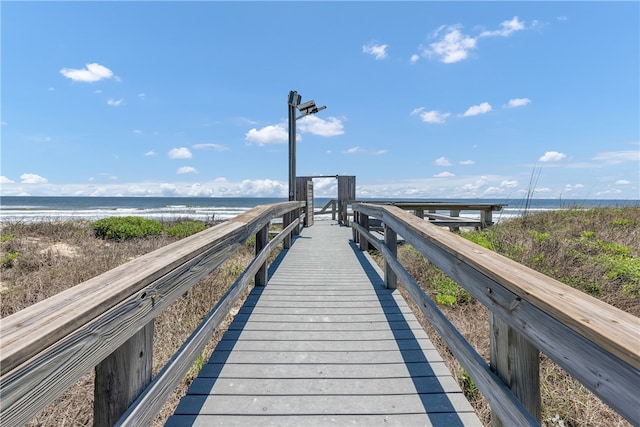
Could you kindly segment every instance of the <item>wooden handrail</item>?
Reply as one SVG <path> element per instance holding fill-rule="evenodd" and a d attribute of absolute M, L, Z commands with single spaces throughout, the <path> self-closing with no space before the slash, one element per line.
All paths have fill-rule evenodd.
<path fill-rule="evenodd" d="M 367 203 L 352 206 L 357 218 L 374 217 L 380 220 L 471 294 L 511 328 L 538 349 L 543 352 L 605 402 L 634 424 L 640 424 L 640 414 L 637 409 L 637 397 L 640 392 L 640 349 L 638 342 L 640 319 L 553 279 L 414 216 L 395 206 L 372 205 Z M 354 225 L 359 237 L 379 246 L 383 243 L 361 226 Z M 485 396 L 490 390 L 483 390 L 479 381 L 478 386 Z M 458 344 L 447 343 L 452 351 Z M 470 373 L 474 370 L 463 365 Z"/>
<path fill-rule="evenodd" d="M 181 295 L 217 268 L 250 237 L 261 231 L 275 218 L 284 217 L 304 206 L 304 202 L 286 202 L 277 204 L 260 206 L 221 224 L 152 252 L 0 320 L 0 370 L 0 425 L 21 425 L 61 394 L 81 377 L 122 345 Z"/>

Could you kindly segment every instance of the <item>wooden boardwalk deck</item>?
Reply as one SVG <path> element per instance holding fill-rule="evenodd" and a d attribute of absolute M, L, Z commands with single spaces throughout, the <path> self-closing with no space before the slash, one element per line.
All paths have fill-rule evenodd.
<path fill-rule="evenodd" d="M 254 288 L 210 358 L 166 425 L 171 426 L 309 426 L 328 425 L 441 426 L 482 425 L 437 352 L 399 293 L 385 288 L 378 269 L 350 240 L 352 233 L 350 228 L 323 221 L 305 229 L 280 259 L 266 287 Z"/>

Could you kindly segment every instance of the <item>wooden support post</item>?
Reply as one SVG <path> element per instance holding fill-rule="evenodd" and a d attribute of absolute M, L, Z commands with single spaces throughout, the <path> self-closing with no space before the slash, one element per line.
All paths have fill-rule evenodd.
<path fill-rule="evenodd" d="M 151 321 L 105 359 L 95 367 L 94 398 L 94 427 L 112 427 L 130 405 L 151 381 L 152 377 L 152 358 L 154 322 Z"/>
<path fill-rule="evenodd" d="M 415 216 L 417 216 L 419 218 L 424 219 L 424 209 L 416 209 L 415 212 Z"/>
<path fill-rule="evenodd" d="M 460 210 L 452 210 L 454 209 L 450 210 L 450 217 L 452 218 L 456 218 L 460 216 Z M 457 226 L 451 226 L 450 229 L 450 231 L 459 231 L 459 227 Z"/>
<path fill-rule="evenodd" d="M 332 220 L 336 220 L 336 201 L 334 198 L 331 202 L 332 214 Z"/>
<path fill-rule="evenodd" d="M 367 230 L 369 230 L 369 216 L 362 213 L 360 213 L 359 216 L 359 222 L 361 226 Z M 369 250 L 369 244 L 367 240 L 363 236 L 359 236 L 359 244 L 360 250 L 365 251 Z"/>
<path fill-rule="evenodd" d="M 490 366 L 513 392 L 537 421 L 541 421 L 541 406 L 539 364 L 539 350 L 531 344 L 513 329 L 494 314 L 490 312 Z M 491 419 L 491 427 L 503 427 L 504 423 L 493 413 Z"/>
<path fill-rule="evenodd" d="M 384 229 L 384 234 L 385 244 L 391 252 L 394 257 L 397 257 L 397 233 L 385 224 Z M 395 289 L 397 286 L 397 278 L 395 273 L 392 269 L 389 263 L 385 261 L 384 272 L 384 280 L 386 288 Z"/>
<path fill-rule="evenodd" d="M 489 226 L 493 224 L 492 215 L 492 211 L 491 209 L 487 209 L 482 211 L 481 212 L 481 227 L 483 228 Z"/>
<path fill-rule="evenodd" d="M 428 220 L 431 221 L 435 221 L 436 219 L 435 217 L 429 216 L 428 215 Z M 428 210 L 428 213 L 436 213 L 436 210 Z"/>
<path fill-rule="evenodd" d="M 257 255 L 268 243 L 268 239 L 269 223 L 256 233 L 255 240 L 255 254 Z M 261 266 L 257 272 L 254 277 L 255 286 L 266 286 L 268 279 L 268 263 L 267 261 Z"/>
<path fill-rule="evenodd" d="M 290 223 L 291 225 L 291 213 L 287 213 L 283 215 L 282 219 L 283 227 L 282 225 L 283 231 Z M 283 244 L 283 248 L 288 250 L 291 246 L 291 242 L 292 238 L 291 233 L 289 233 L 284 237 Z"/>

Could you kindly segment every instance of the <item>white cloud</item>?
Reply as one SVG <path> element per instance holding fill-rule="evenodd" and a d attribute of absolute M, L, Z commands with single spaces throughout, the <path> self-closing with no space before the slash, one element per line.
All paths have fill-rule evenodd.
<path fill-rule="evenodd" d="M 15 183 L 14 181 L 4 176 L 0 176 L 0 184 L 8 184 Z"/>
<path fill-rule="evenodd" d="M 251 129 L 245 136 L 245 140 L 252 143 L 255 143 L 262 146 L 263 145 L 273 143 L 284 143 L 288 142 L 288 132 L 283 125 L 268 125 L 259 130 L 255 128 Z"/>
<path fill-rule="evenodd" d="M 518 181 L 514 180 L 503 180 L 500 185 L 500 187 L 509 188 L 513 188 L 517 187 L 518 183 Z"/>
<path fill-rule="evenodd" d="M 510 99 L 507 106 L 509 108 L 514 108 L 524 106 L 532 102 L 529 98 L 513 98 L 515 99 Z"/>
<path fill-rule="evenodd" d="M 192 157 L 192 153 L 191 152 L 188 148 L 184 147 L 180 147 L 178 148 L 174 148 L 170 150 L 169 150 L 168 154 L 167 154 L 169 158 L 174 159 L 188 159 Z"/>
<path fill-rule="evenodd" d="M 627 180 L 623 179 L 621 180 L 619 180 L 614 183 L 617 185 L 627 185 L 631 184 L 631 182 Z"/>
<path fill-rule="evenodd" d="M 555 151 L 547 151 L 543 156 L 539 158 L 539 161 L 544 162 L 554 162 L 559 161 L 565 158 L 567 156 L 563 153 L 562 153 Z"/>
<path fill-rule="evenodd" d="M 358 146 L 356 146 L 348 149 L 342 152 L 348 154 L 353 154 L 361 152 L 363 150 Z"/>
<path fill-rule="evenodd" d="M 110 106 L 117 106 L 126 105 L 124 104 L 125 100 L 122 98 L 116 100 L 114 99 L 110 99 L 106 102 Z"/>
<path fill-rule="evenodd" d="M 434 164 L 438 166 L 450 166 L 451 164 L 451 162 L 445 157 L 440 157 L 434 161 Z"/>
<path fill-rule="evenodd" d="M 480 103 L 482 104 L 472 106 L 467 109 L 463 115 L 464 117 L 477 116 L 475 115 L 485 114 L 491 111 L 492 111 L 492 106 L 487 102 Z"/>
<path fill-rule="evenodd" d="M 471 160 L 464 160 L 459 162 L 460 165 L 471 165 L 475 164 L 475 161 Z"/>
<path fill-rule="evenodd" d="M 23 184 L 41 184 L 46 183 L 49 181 L 47 179 L 36 174 L 29 173 L 25 173 L 20 176 L 21 182 Z"/>
<path fill-rule="evenodd" d="M 113 78 L 113 72 L 106 67 L 97 63 L 91 63 L 86 65 L 86 67 L 81 69 L 63 68 L 60 72 L 62 75 L 74 81 L 85 82 L 96 82 L 105 79 Z"/>
<path fill-rule="evenodd" d="M 374 155 L 383 155 L 388 153 L 388 150 L 384 149 L 380 149 L 382 150 L 377 150 L 372 152 L 371 154 Z"/>
<path fill-rule="evenodd" d="M 204 143 L 202 144 L 195 144 L 192 146 L 194 149 L 209 150 L 213 150 L 221 152 L 224 151 L 228 151 L 229 149 L 230 148 L 224 145 L 213 143 Z"/>
<path fill-rule="evenodd" d="M 387 52 L 388 44 L 380 44 L 370 43 L 366 45 L 363 45 L 362 49 L 363 53 L 370 54 L 374 56 L 376 60 L 381 60 L 387 58 Z"/>
<path fill-rule="evenodd" d="M 433 37 L 441 37 L 438 41 L 431 43 L 428 47 L 423 50 L 423 54 L 429 57 L 435 57 L 443 63 L 454 63 L 466 59 L 470 50 L 475 49 L 477 44 L 476 39 L 461 32 L 462 25 L 460 25 L 445 27 L 444 25 L 434 32 Z M 444 35 L 442 33 L 444 29 Z"/>
<path fill-rule="evenodd" d="M 157 156 L 157 153 L 155 151 L 151 150 L 147 152 L 144 155 L 147 157 Z"/>
<path fill-rule="evenodd" d="M 507 37 L 514 33 L 514 32 L 524 30 L 525 26 L 524 22 L 520 21 L 516 15 L 515 17 L 510 20 L 501 22 L 501 29 L 490 31 L 485 31 L 480 34 L 479 37 L 493 37 L 498 36 L 503 37 Z"/>
<path fill-rule="evenodd" d="M 140 100 L 144 100 L 146 98 L 146 94 L 144 93 L 140 93 L 137 95 Z"/>
<path fill-rule="evenodd" d="M 413 63 L 415 63 L 419 61 L 420 57 L 419 55 L 415 54 L 413 54 L 410 58 L 410 62 Z"/>
<path fill-rule="evenodd" d="M 135 134 L 142 134 L 142 131 L 138 129 L 134 129 L 133 132 Z"/>
<path fill-rule="evenodd" d="M 624 151 L 602 152 L 597 154 L 593 159 L 594 160 L 603 162 L 610 165 L 619 164 L 624 162 L 633 161 L 637 162 L 640 161 L 640 151 L 636 150 L 632 150 L 630 151 Z"/>
<path fill-rule="evenodd" d="M 181 174 L 198 173 L 197 169 L 193 167 L 188 166 L 184 166 L 179 168 L 178 168 L 176 173 L 179 174 Z"/>
<path fill-rule="evenodd" d="M 453 177 L 456 175 L 452 173 L 447 171 L 446 171 L 433 175 L 435 178 L 440 178 Z"/>
<path fill-rule="evenodd" d="M 334 117 L 330 117 L 326 120 L 314 115 L 307 115 L 299 120 L 296 127 L 300 132 L 304 132 L 326 137 L 335 136 L 344 134 L 344 127 L 341 121 Z"/>
<path fill-rule="evenodd" d="M 411 115 L 419 115 L 423 122 L 437 124 L 443 124 L 450 115 L 450 113 L 443 113 L 439 111 L 435 110 L 428 111 L 424 111 L 424 107 L 420 107 L 415 109 L 411 113 Z"/>

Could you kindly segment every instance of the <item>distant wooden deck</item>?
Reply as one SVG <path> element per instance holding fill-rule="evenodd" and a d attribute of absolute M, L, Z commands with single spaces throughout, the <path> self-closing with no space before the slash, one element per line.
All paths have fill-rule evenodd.
<path fill-rule="evenodd" d="M 321 221 L 303 231 L 293 244 L 274 264 L 275 270 L 266 287 L 254 288 L 210 358 L 166 425 L 171 426 L 261 426 L 373 425 L 429 426 L 482 425 L 439 355 L 398 291 L 385 289 L 378 267 L 350 241 L 353 231 L 332 221 Z"/>

